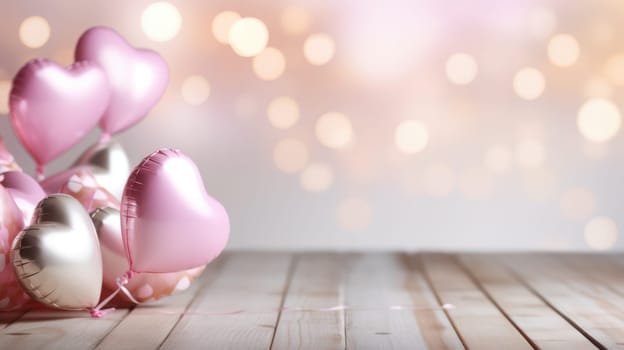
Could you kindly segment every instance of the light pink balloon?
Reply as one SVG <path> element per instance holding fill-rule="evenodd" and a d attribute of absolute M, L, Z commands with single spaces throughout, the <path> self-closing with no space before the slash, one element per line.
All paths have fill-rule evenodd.
<path fill-rule="evenodd" d="M 59 190 L 58 192 L 70 195 L 79 201 L 88 212 L 90 212 L 101 207 L 108 207 L 119 208 L 120 202 L 109 192 L 98 184 L 96 178 L 89 169 L 84 168 L 82 169 L 77 169 L 75 173 L 71 175 Z"/>
<path fill-rule="evenodd" d="M 103 286 L 109 290 L 115 290 L 117 286 L 117 279 L 129 270 L 129 264 L 125 253 L 120 226 L 120 215 L 118 209 L 110 207 L 101 206 L 91 214 L 99 238 L 103 264 Z M 169 295 L 175 292 L 187 289 L 193 280 L 201 274 L 205 266 L 177 272 L 165 273 L 136 273 L 125 287 L 135 299 L 141 302 L 156 300 Z M 126 298 L 123 294 L 121 300 Z"/>
<path fill-rule="evenodd" d="M 77 61 L 86 60 L 95 62 L 101 66 L 106 73 L 111 84 L 112 94 L 110 102 L 99 124 L 104 133 L 108 135 L 121 131 L 135 124 L 143 118 L 158 101 L 165 91 L 169 77 L 169 72 L 167 64 L 159 54 L 153 51 L 144 49 L 136 49 L 129 45 L 127 41 L 111 28 L 103 27 L 95 27 L 86 31 L 80 38 L 76 47 L 75 57 Z"/>
<path fill-rule="evenodd" d="M 11 245 L 15 237 L 21 230 L 24 226 L 22 216 L 20 211 L 8 192 L 4 187 L 0 186 L 0 311 L 18 310 L 31 300 L 22 289 L 17 278 L 14 271 L 11 267 L 10 254 Z"/>
<path fill-rule="evenodd" d="M 61 188 L 65 185 L 72 176 L 82 171 L 89 171 L 88 166 L 77 166 L 59 172 L 49 176 L 42 180 L 40 184 L 44 191 L 48 194 L 52 194 L 61 192 Z"/>
<path fill-rule="evenodd" d="M 230 227 L 228 215 L 222 205 L 207 194 L 198 169 L 192 160 L 177 150 L 162 149 L 146 157 L 132 172 L 127 182 L 121 202 L 121 226 L 125 249 L 130 263 L 130 270 L 136 272 L 175 272 L 205 265 L 218 256 L 224 248 L 228 240 Z"/>
<path fill-rule="evenodd" d="M 25 226 L 30 225 L 34 210 L 38 203 L 46 197 L 46 194 L 37 181 L 27 174 L 20 171 L 10 171 L 2 174 L 1 176 L 0 184 L 4 186 L 15 202 L 22 214 Z"/>
<path fill-rule="evenodd" d="M 110 89 L 105 73 L 94 63 L 79 61 L 66 69 L 46 59 L 35 59 L 23 66 L 14 78 L 9 103 L 12 124 L 21 142 L 40 167 L 57 157 L 79 141 L 96 125 L 107 106 L 110 96 Z"/>
<path fill-rule="evenodd" d="M 12 154 L 8 150 L 5 145 L 2 139 L 0 137 L 0 173 L 3 173 L 7 171 L 17 170 L 20 171 L 22 170 L 20 166 L 16 163 L 14 158 Z"/>

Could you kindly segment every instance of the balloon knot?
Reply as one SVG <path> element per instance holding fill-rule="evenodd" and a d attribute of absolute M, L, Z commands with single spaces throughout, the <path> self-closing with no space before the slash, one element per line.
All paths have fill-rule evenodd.
<path fill-rule="evenodd" d="M 101 144 L 108 142 L 111 138 L 111 135 L 109 133 L 105 132 L 103 132 L 100 137 L 98 143 L 102 143 Z"/>
<path fill-rule="evenodd" d="M 131 270 L 130 270 L 126 272 L 121 276 L 117 278 L 117 284 L 120 285 L 125 285 L 127 284 L 129 280 L 133 278 L 135 274 L 135 272 Z"/>

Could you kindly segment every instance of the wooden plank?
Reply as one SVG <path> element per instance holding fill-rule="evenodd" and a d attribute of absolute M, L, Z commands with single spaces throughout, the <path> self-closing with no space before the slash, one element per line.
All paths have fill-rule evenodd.
<path fill-rule="evenodd" d="M 561 350 L 576 349 L 596 349 L 594 345 L 547 304 L 515 278 L 493 258 L 489 257 L 473 255 L 461 255 L 460 261 L 486 293 L 523 333 L 527 335 L 538 348 L 545 349 Z"/>
<path fill-rule="evenodd" d="M 621 298 L 614 291 L 577 271 L 564 265 L 560 260 L 555 257 L 542 254 L 526 254 L 522 255 L 502 256 L 498 258 L 511 269 L 538 295 L 561 314 L 574 326 L 600 348 L 624 349 L 624 305 L 622 305 Z"/>
<path fill-rule="evenodd" d="M 414 304 L 417 308 L 415 314 L 422 332 L 430 349 L 463 349 L 464 347 L 447 314 L 431 287 L 426 277 L 420 257 L 414 255 L 408 256 L 406 255 L 402 257 L 403 264 L 409 269 L 410 273 L 406 281 L 406 286 L 410 293 Z"/>
<path fill-rule="evenodd" d="M 189 306 L 190 302 L 195 298 L 199 291 L 217 277 L 220 269 L 228 255 L 224 255 L 214 262 L 208 265 L 200 278 L 191 285 L 188 290 L 159 300 L 155 302 L 137 306 L 106 336 L 98 346 L 97 349 L 126 350 L 157 349 L 172 330 Z"/>
<path fill-rule="evenodd" d="M 348 306 L 345 317 L 346 325 L 347 349 L 464 349 L 446 316 L 427 287 L 421 273 L 399 256 L 391 254 L 359 254 L 350 257 L 348 264 L 349 268 L 345 289 L 345 299 Z"/>
<path fill-rule="evenodd" d="M 281 313 L 271 349 L 345 349 L 344 298 L 343 286 L 345 267 L 345 257 L 334 254 L 305 254 L 298 257 L 293 272 L 293 276 L 284 301 L 284 309 Z"/>
<path fill-rule="evenodd" d="M 127 314 L 129 310 L 117 310 L 102 318 L 97 319 L 91 318 L 88 312 L 82 311 L 33 310 L 28 312 L 16 322 L 11 324 L 0 332 L 0 349 L 33 349 L 37 348 L 54 349 L 87 349 L 94 348 L 104 336 L 110 332 Z"/>
<path fill-rule="evenodd" d="M 593 254 L 572 253 L 568 254 L 561 254 L 557 256 L 558 260 L 565 266 L 588 279 L 594 281 L 594 284 L 600 284 L 606 286 L 611 289 L 624 301 L 624 267 L 622 257 L 603 254 Z"/>
<path fill-rule="evenodd" d="M 454 305 L 453 308 L 447 310 L 449 316 L 467 348 L 478 349 L 500 349 L 502 345 L 506 349 L 532 349 L 531 345 L 506 317 L 464 272 L 457 264 L 454 258 L 448 255 L 436 254 L 426 254 L 422 256 L 424 268 L 429 280 L 441 303 Z"/>
<path fill-rule="evenodd" d="M 215 280 L 198 294 L 173 330 L 162 345 L 162 349 L 187 349 L 201 347 L 219 349 L 268 349 L 271 343 L 284 291 L 287 285 L 291 255 L 284 254 L 237 253 L 229 256 Z"/>

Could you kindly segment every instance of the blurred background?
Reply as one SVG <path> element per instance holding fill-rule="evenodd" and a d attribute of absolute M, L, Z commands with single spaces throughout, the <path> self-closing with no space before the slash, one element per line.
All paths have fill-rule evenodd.
<path fill-rule="evenodd" d="M 34 174 L 34 163 L 16 139 L 8 118 L 7 98 L 14 73 L 31 58 L 46 57 L 66 66 L 72 63 L 75 42 L 84 30 L 97 24 L 113 27 L 133 45 L 157 50 L 169 63 L 172 78 L 165 96 L 144 121 L 117 137 L 134 163 L 161 147 L 177 147 L 197 161 L 209 192 L 226 206 L 232 220 L 231 249 L 512 250 L 610 250 L 624 247 L 619 235 L 624 223 L 624 165 L 624 139 L 621 129 L 624 83 L 624 3 L 616 0 L 575 1 L 368 1 L 171 1 L 167 2 L 106 0 L 84 1 L 3 1 L 0 7 L 0 134 L 25 170 Z M 98 138 L 97 130 L 68 154 L 53 162 L 48 172 L 63 169 Z"/>

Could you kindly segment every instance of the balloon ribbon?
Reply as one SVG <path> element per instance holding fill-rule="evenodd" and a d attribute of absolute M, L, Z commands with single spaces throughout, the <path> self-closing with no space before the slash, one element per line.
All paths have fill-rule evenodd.
<path fill-rule="evenodd" d="M 103 309 L 120 291 L 129 298 L 132 302 L 136 304 L 140 304 L 140 302 L 135 299 L 130 292 L 125 286 L 127 285 L 129 281 L 134 275 L 134 271 L 128 271 L 121 276 L 116 279 L 117 289 L 106 298 L 100 302 L 97 306 L 89 310 L 92 318 L 100 318 L 105 316 L 116 309 L 114 307 Z"/>

